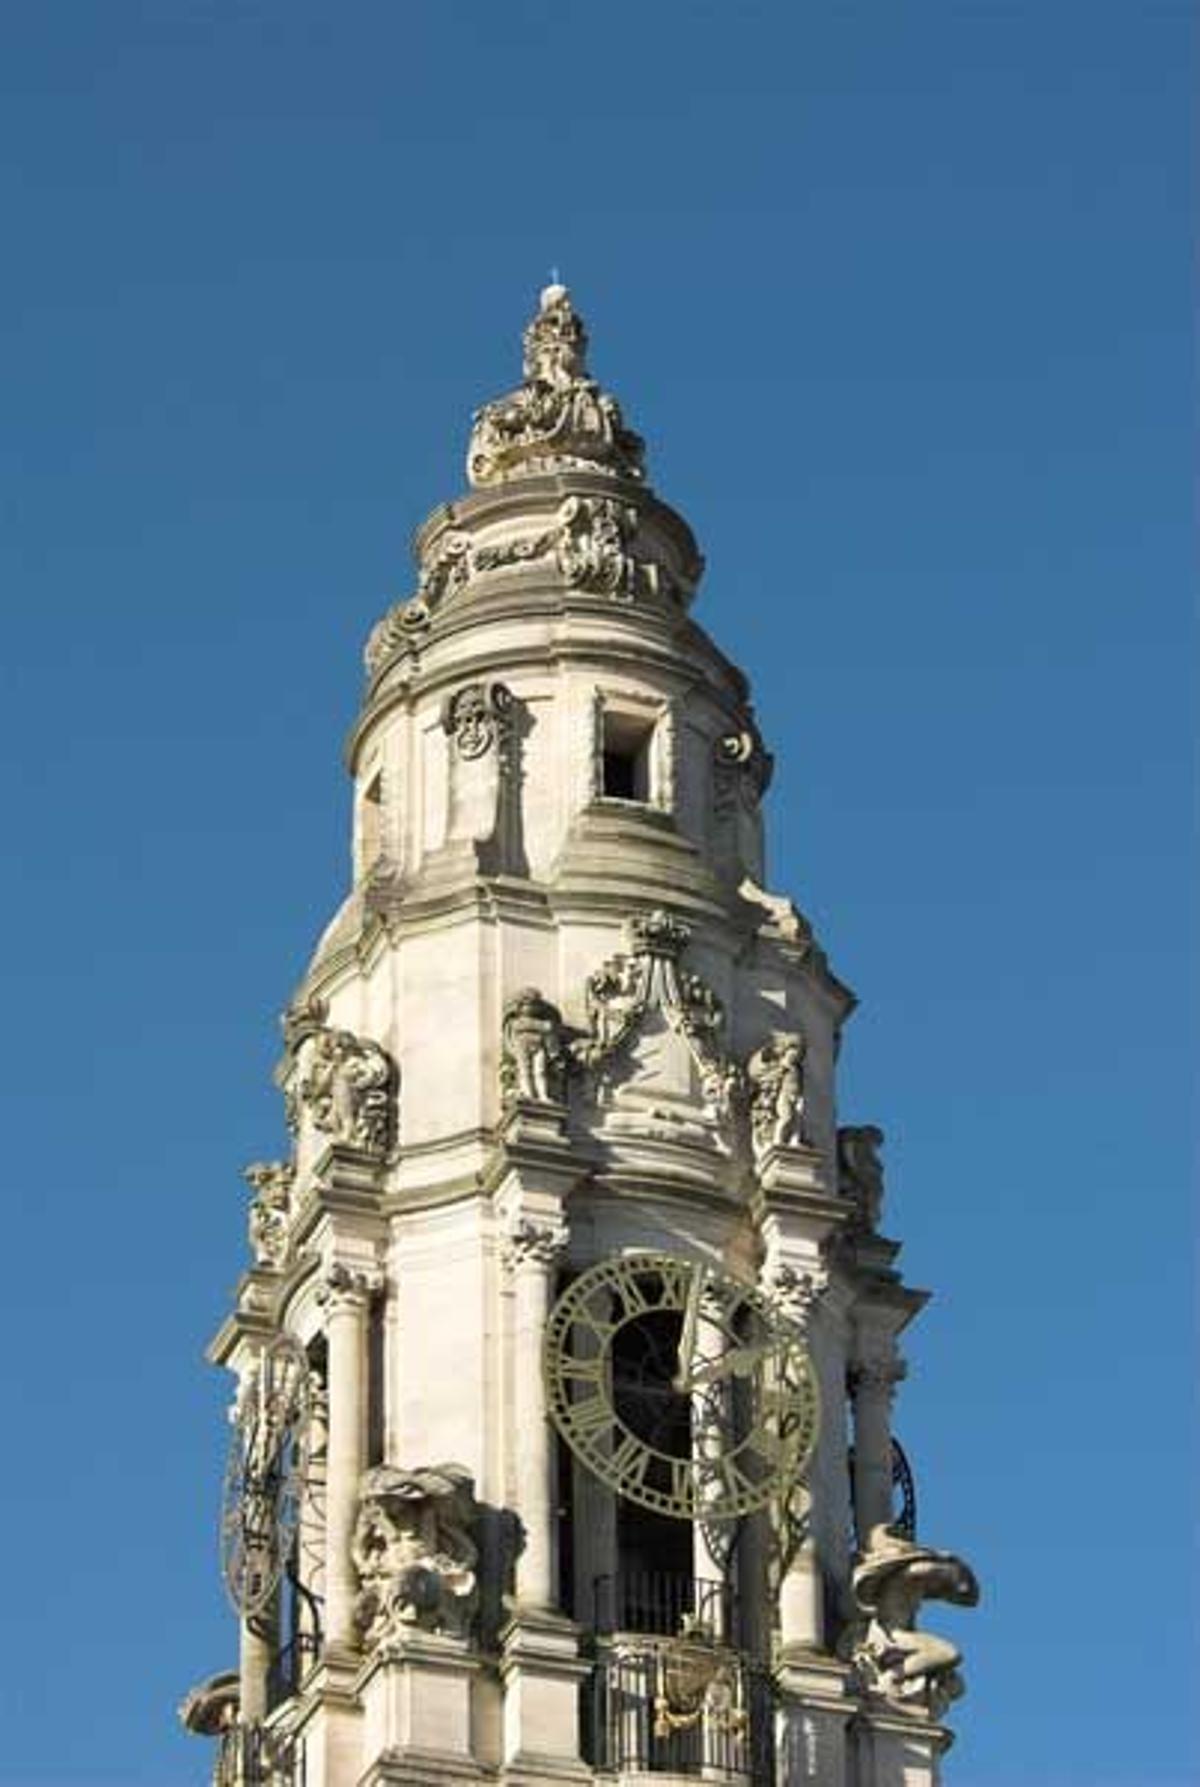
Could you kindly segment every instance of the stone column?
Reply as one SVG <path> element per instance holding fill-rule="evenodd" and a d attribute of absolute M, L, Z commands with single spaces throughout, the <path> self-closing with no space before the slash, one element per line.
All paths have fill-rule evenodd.
<path fill-rule="evenodd" d="M 872 1344 L 870 1350 L 861 1352 L 850 1368 L 849 1379 L 854 1418 L 854 1512 L 860 1545 L 866 1546 L 873 1526 L 891 1521 L 893 1511 L 891 1421 L 891 1409 L 896 1385 L 907 1372 L 890 1336 Z"/>
<path fill-rule="evenodd" d="M 559 1602 L 558 1581 L 555 1448 L 547 1410 L 542 1364 L 542 1343 L 553 1295 L 555 1265 L 567 1242 L 566 1226 L 556 1217 L 522 1217 L 511 1222 L 504 1245 L 504 1262 L 512 1278 L 514 1295 L 512 1435 L 515 1447 L 516 1508 L 524 1528 L 524 1544 L 516 1563 L 516 1596 L 518 1615 L 525 1609 L 554 1610 Z"/>
<path fill-rule="evenodd" d="M 272 1649 L 269 1627 L 265 1622 L 255 1623 L 243 1616 L 240 1625 L 239 1666 L 240 1688 L 240 1704 L 239 1717 L 242 1724 L 249 1725 L 261 1722 L 267 1714 L 267 1688 Z"/>
<path fill-rule="evenodd" d="M 816 1536 L 812 1529 L 813 1496 L 810 1489 L 794 1490 L 788 1506 L 777 1511 L 777 1517 L 783 1529 L 776 1538 L 787 1558 L 787 1569 L 779 1584 L 778 1627 L 783 1654 L 820 1651 L 824 1641 L 824 1586 Z M 762 1277 L 762 1289 L 782 1317 L 798 1330 L 808 1345 L 816 1308 L 828 1287 L 826 1271 L 814 1262 L 784 1259 L 777 1250 L 770 1255 Z M 805 1530 L 800 1544 L 788 1555 L 792 1538 L 788 1530 L 791 1522 L 802 1522 Z"/>
<path fill-rule="evenodd" d="M 687 1368 L 701 1381 L 693 1396 L 693 1442 L 701 1464 L 699 1497 L 702 1510 L 707 1491 L 715 1497 L 719 1490 L 711 1475 L 722 1450 L 730 1411 L 730 1384 L 718 1377 L 715 1386 L 706 1379 L 706 1368 L 718 1367 L 726 1348 L 726 1336 L 701 1290 Z M 732 1539 L 737 1529 L 733 1522 L 706 1522 L 700 1509 L 693 1527 L 693 1568 L 696 1581 L 696 1610 L 719 1639 L 731 1636 L 725 1629 L 728 1609 L 723 1588 L 730 1586 L 728 1545 L 721 1542 Z M 724 1416 L 714 1431 L 711 1425 L 718 1404 Z"/>
<path fill-rule="evenodd" d="M 381 1281 L 376 1273 L 335 1262 L 327 1275 L 320 1295 L 325 1306 L 328 1355 L 328 1398 L 325 1575 L 326 1607 L 326 1644 L 328 1650 L 351 1648 L 356 1641 L 353 1619 L 356 1581 L 350 1554 L 360 1480 L 366 1464 L 367 1424 L 366 1352 L 368 1300 Z"/>

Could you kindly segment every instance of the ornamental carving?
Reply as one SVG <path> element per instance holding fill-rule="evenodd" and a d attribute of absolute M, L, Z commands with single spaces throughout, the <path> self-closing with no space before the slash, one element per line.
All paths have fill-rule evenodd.
<path fill-rule="evenodd" d="M 468 475 L 473 486 L 489 486 L 520 475 L 574 468 L 597 470 L 639 481 L 643 478 L 644 443 L 624 423 L 618 403 L 586 374 L 587 334 L 564 286 L 554 284 L 542 291 L 538 312 L 524 333 L 524 382 L 516 392 L 486 405 L 476 413 L 468 453 Z"/>
<path fill-rule="evenodd" d="M 567 1246 L 569 1235 L 568 1227 L 561 1218 L 520 1216 L 511 1221 L 504 1232 L 501 1255 L 506 1271 L 515 1272 L 528 1264 L 547 1270 L 555 1264 Z"/>
<path fill-rule="evenodd" d="M 760 1157 L 770 1149 L 802 1145 L 806 1139 L 804 1131 L 805 1095 L 803 1065 L 806 1045 L 800 1035 L 778 1032 L 751 1055 L 746 1070 L 749 1085 L 751 1138 L 756 1157 Z"/>
<path fill-rule="evenodd" d="M 369 675 L 374 675 L 386 661 L 426 628 L 443 602 L 463 588 L 470 578 L 473 566 L 469 536 L 459 531 L 451 531 L 440 538 L 422 562 L 416 592 L 412 597 L 391 607 L 369 635 L 364 654 L 364 662 Z"/>
<path fill-rule="evenodd" d="M 290 1090 L 289 1113 L 295 1123 L 305 1115 L 316 1130 L 338 1142 L 379 1157 L 387 1153 L 393 1127 L 395 1074 L 389 1055 L 375 1041 L 322 1025 L 310 1029 L 297 1049 Z"/>
<path fill-rule="evenodd" d="M 505 1007 L 502 1023 L 502 1050 L 500 1066 L 501 1099 L 506 1106 L 518 1101 L 559 1105 L 565 1102 L 567 1075 L 572 1063 L 566 1044 L 561 1013 L 534 988 L 526 987 L 517 992 Z"/>
<path fill-rule="evenodd" d="M 286 1265 L 290 1248 L 290 1208 L 295 1168 L 289 1163 L 275 1161 L 254 1163 L 244 1168 L 243 1177 L 255 1193 L 249 1208 L 248 1223 L 250 1244 L 256 1266 L 270 1270 L 281 1270 Z"/>
<path fill-rule="evenodd" d="M 614 955 L 588 977 L 585 990 L 587 1034 L 571 1045 L 573 1060 L 588 1070 L 599 1069 L 630 1040 L 652 1008 L 659 1008 L 671 1029 L 686 1042 L 699 1074 L 701 1087 L 711 1115 L 722 1121 L 732 1117 L 742 1095 L 742 1072 L 724 1051 L 722 1036 L 724 1013 L 719 999 L 702 977 L 681 967 L 679 959 L 691 936 L 689 926 L 660 909 L 629 921 L 631 952 Z"/>
<path fill-rule="evenodd" d="M 815 1308 L 828 1287 L 828 1274 L 822 1270 L 808 1271 L 785 1261 L 776 1261 L 764 1267 L 761 1280 L 764 1293 L 781 1315 L 803 1331 L 807 1331 Z"/>
<path fill-rule="evenodd" d="M 377 1648 L 416 1630 L 466 1637 L 476 1610 L 478 1549 L 475 1536 L 478 1513 L 470 1471 L 459 1464 L 445 1464 L 410 1470 L 382 1464 L 364 1474 L 350 1553 L 360 1581 L 354 1620 L 367 1647 Z"/>
<path fill-rule="evenodd" d="M 506 686 L 498 681 L 465 685 L 446 698 L 442 713 L 442 725 L 460 758 L 469 761 L 482 757 L 495 745 L 507 745 L 512 732 L 514 698 Z"/>
<path fill-rule="evenodd" d="M 838 1188 L 840 1195 L 848 1199 L 853 1207 L 852 1228 L 869 1232 L 876 1230 L 882 1211 L 884 1180 L 879 1151 L 884 1139 L 882 1130 L 875 1125 L 841 1126 L 837 1132 Z"/>
<path fill-rule="evenodd" d="M 365 1310 L 372 1296 L 383 1288 L 384 1280 L 382 1272 L 371 1266 L 354 1265 L 341 1261 L 333 1261 L 316 1291 L 317 1303 L 329 1313 Z"/>
<path fill-rule="evenodd" d="M 714 780 L 714 802 L 719 812 L 727 812 L 738 800 L 749 811 L 756 811 L 769 786 L 773 770 L 773 758 L 765 750 L 755 728 L 730 731 L 718 737 L 713 744 Z"/>
<path fill-rule="evenodd" d="M 680 1636 L 654 1648 L 657 1688 L 654 1704 L 654 1735 L 661 1740 L 702 1725 L 709 1731 L 741 1738 L 749 1728 L 749 1713 L 744 1703 L 742 1674 L 735 1654 L 717 1641 L 713 1633 L 694 1617 L 687 1617 Z"/>
<path fill-rule="evenodd" d="M 482 573 L 522 565 L 553 556 L 560 577 L 568 588 L 628 600 L 645 595 L 653 596 L 669 587 L 669 577 L 657 563 L 635 558 L 629 549 L 640 523 L 636 506 L 609 498 L 572 495 L 562 500 L 551 529 L 477 548 L 472 555 L 472 569 Z"/>
<path fill-rule="evenodd" d="M 872 1527 L 865 1554 L 853 1573 L 853 1591 L 861 1620 L 852 1658 L 865 1690 L 901 1712 L 937 1719 L 963 1691 L 958 1647 L 944 1638 L 917 1630 L 917 1615 L 924 1600 L 940 1600 L 964 1607 L 978 1604 L 979 1586 L 971 1568 L 954 1554 L 917 1544 L 886 1523 Z"/>

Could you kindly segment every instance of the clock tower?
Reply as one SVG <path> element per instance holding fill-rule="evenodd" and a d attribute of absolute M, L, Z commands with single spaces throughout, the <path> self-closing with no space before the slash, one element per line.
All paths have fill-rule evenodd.
<path fill-rule="evenodd" d="M 978 1598 L 971 1569 L 918 1536 L 912 1474 L 891 1428 L 902 1332 L 926 1298 L 904 1282 L 884 1229 L 879 1129 L 839 1123 L 834 1067 L 853 1002 L 797 907 L 766 886 L 762 808 L 772 771 L 742 676 L 690 615 L 703 565 L 689 526 L 650 489 L 642 442 L 586 367 L 586 331 L 563 286 L 548 286 L 525 333 L 522 384 L 476 413 L 467 457 L 468 493 L 435 510 L 416 535 L 416 590 L 382 617 L 367 640 L 364 702 L 348 743 L 354 790 L 351 884 L 285 1013 L 277 1078 L 291 1140 L 285 1157 L 248 1166 L 250 1262 L 209 1355 L 234 1375 L 221 1560 L 239 1631 L 236 1665 L 192 1690 L 181 1711 L 189 1729 L 214 1739 L 217 1787 L 381 1787 L 385 1783 L 549 1783 L 642 1777 L 824 1787 L 932 1787 L 951 1738 L 943 1716 L 962 1688 L 957 1647 L 921 1627 L 921 1602 Z"/>

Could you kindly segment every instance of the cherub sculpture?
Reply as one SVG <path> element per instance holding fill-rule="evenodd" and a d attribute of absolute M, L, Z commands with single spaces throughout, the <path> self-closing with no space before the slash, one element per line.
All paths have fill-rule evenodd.
<path fill-rule="evenodd" d="M 768 1148 L 794 1146 L 804 1142 L 804 1040 L 798 1035 L 779 1032 L 773 1036 L 751 1055 L 746 1068 L 751 1098 L 750 1108 L 752 1139 L 756 1154 L 763 1154 Z"/>

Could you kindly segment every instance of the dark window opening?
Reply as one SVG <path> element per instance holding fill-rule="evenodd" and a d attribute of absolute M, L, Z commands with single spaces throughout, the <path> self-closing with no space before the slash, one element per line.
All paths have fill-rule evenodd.
<path fill-rule="evenodd" d="M 650 798 L 650 752 L 654 729 L 651 721 L 631 715 L 608 711 L 603 714 L 602 791 L 603 797 L 646 803 Z"/>

